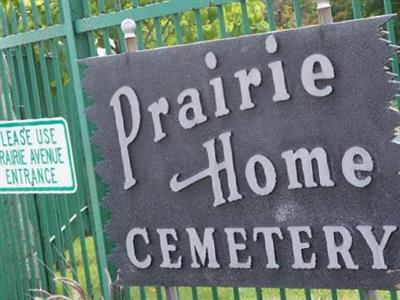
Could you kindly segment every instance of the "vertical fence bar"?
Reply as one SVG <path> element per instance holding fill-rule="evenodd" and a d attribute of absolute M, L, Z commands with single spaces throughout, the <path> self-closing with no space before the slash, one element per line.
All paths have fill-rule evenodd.
<path fill-rule="evenodd" d="M 212 287 L 211 289 L 212 293 L 212 299 L 214 300 L 218 300 L 219 298 L 218 293 L 218 289 L 216 287 Z"/>
<path fill-rule="evenodd" d="M 20 251 L 23 267 L 24 277 L 29 276 L 29 280 L 25 280 L 24 291 L 27 295 L 29 293 L 28 288 L 36 285 L 36 279 L 35 264 L 33 260 L 33 254 L 31 238 L 29 230 L 30 229 L 25 208 L 25 200 L 20 198 L 27 198 L 24 196 L 20 197 L 15 197 L 11 200 L 14 210 L 15 218 L 12 222 L 16 223 L 16 232 L 19 242 L 19 253 Z M 20 76 L 19 80 L 25 83 L 26 79 L 22 55 L 22 50 L 19 46 L 16 53 L 17 57 L 17 65 Z M 27 105 L 28 97 L 28 91 L 25 84 L 23 86 L 22 95 L 23 97 L 24 109 L 29 115 L 30 111 L 30 107 Z M 12 21 L 12 31 L 14 34 L 18 32 L 16 21 L 16 14 L 14 8 L 12 7 L 11 17 Z M 26 18 L 22 17 L 23 30 L 27 30 L 27 25 Z M 2 75 L 2 79 L 7 85 L 7 80 L 6 76 Z M 25 10 L 22 2 L 20 6 L 20 11 Z M 0 59 L 3 64 L 3 55 L 0 53 Z M 9 102 L 10 98 L 5 101 Z M 8 93 L 7 89 L 4 93 Z M 5 66 L 0 66 L 1 68 Z"/>
<path fill-rule="evenodd" d="M 192 296 L 192 300 L 198 300 L 198 291 L 196 287 L 192 287 L 191 290 Z"/>
<path fill-rule="evenodd" d="M 302 18 L 301 5 L 300 0 L 293 0 L 293 5 L 295 17 L 295 23 L 296 27 L 302 27 Z"/>
<path fill-rule="evenodd" d="M 157 300 L 163 300 L 162 291 L 160 287 L 156 287 L 156 294 Z"/>
<path fill-rule="evenodd" d="M 34 215 L 30 220 L 35 220 L 35 225 L 37 224 L 36 216 L 39 215 L 40 221 L 44 226 L 34 226 L 40 229 L 38 234 L 43 238 L 41 239 L 38 238 L 36 244 L 39 245 L 39 250 L 36 252 L 40 254 L 37 258 L 38 262 L 38 266 L 42 275 L 41 277 L 45 281 L 41 283 L 40 287 L 47 287 L 51 290 L 54 290 L 54 284 L 53 280 L 50 280 L 50 276 L 54 276 L 50 269 L 46 264 L 52 264 L 53 260 L 52 251 L 48 242 L 49 235 L 48 230 L 48 226 L 46 218 L 46 215 L 38 214 L 39 210 L 37 206 L 33 206 L 33 211 L 37 212 L 35 217 Z M 39 25 L 38 13 L 35 6 L 32 8 L 33 16 L 33 20 L 34 26 L 36 29 Z M 37 97 L 34 102 L 38 107 L 36 110 L 41 114 L 40 101 L 39 97 L 38 92 L 33 92 L 33 98 Z M 27 110 L 27 117 L 31 117 L 29 114 L 31 113 L 30 104 L 27 102 L 25 102 L 25 106 Z M 33 65 L 30 48 L 28 46 L 28 62 L 31 61 L 29 64 Z M 45 212 L 42 201 L 40 204 L 40 211 Z M 45 256 L 43 256 L 43 252 L 41 248 L 44 243 L 45 247 Z M 34 1 L 32 0 L 30 4 L 34 4 Z M 32 85 L 35 86 L 34 83 L 37 81 L 33 81 Z M 46 272 L 45 268 L 48 268 L 48 271 Z M 23 81 L 22 84 L 26 84 Z M 37 199 L 32 199 L 35 201 Z M 44 228 L 44 230 L 41 229 Z"/>
<path fill-rule="evenodd" d="M 21 280 L 23 280 L 19 277 L 19 273 L 17 267 L 17 260 L 15 254 L 15 250 L 12 236 L 10 236 L 12 231 L 10 226 L 11 220 L 9 210 L 7 209 L 8 205 L 7 196 L 4 196 L 2 200 L 3 200 L 0 204 L 0 215 L 3 217 L 2 220 L 6 220 L 5 225 L 5 240 L 6 240 L 10 255 L 9 259 L 8 270 L 10 277 L 11 277 L 10 288 L 14 287 L 14 293 L 15 299 L 22 299 L 22 289 L 20 288 Z"/>
<path fill-rule="evenodd" d="M 199 41 L 203 41 L 204 39 L 204 33 L 201 16 L 201 13 L 199 9 L 195 9 L 195 19 L 197 35 L 197 40 Z"/>
<path fill-rule="evenodd" d="M 10 201 L 14 200 L 9 196 L 5 196 L 5 201 L 3 202 L 4 208 L 4 214 L 6 215 L 7 223 L 7 230 L 6 228 L 7 235 L 7 239 L 9 242 L 9 247 L 10 247 L 13 270 L 15 277 L 13 281 L 14 285 L 17 290 L 18 297 L 23 297 L 23 290 L 24 292 L 23 281 L 24 279 L 22 275 L 21 262 L 19 258 L 19 253 L 18 248 L 16 245 L 14 233 L 15 233 L 13 226 L 14 224 L 13 215 L 12 211 L 10 207 Z"/>
<path fill-rule="evenodd" d="M 360 2 L 360 0 L 352 0 L 353 16 L 356 19 L 358 19 L 362 17 L 361 7 Z"/>
<path fill-rule="evenodd" d="M 89 211 L 88 204 L 86 204 L 87 199 L 87 185 L 85 179 L 85 163 L 80 159 L 75 159 L 77 180 L 79 186 L 72 202 L 76 202 L 74 210 L 76 218 L 74 222 L 78 222 L 80 247 L 85 275 L 86 286 L 88 295 L 93 295 L 94 282 L 93 284 L 92 279 L 91 272 L 100 272 L 97 256 L 98 254 L 96 248 L 93 254 L 96 257 L 95 262 L 97 269 L 94 267 L 91 269 L 89 265 L 89 259 L 87 244 L 86 233 L 88 236 L 93 235 L 92 230 L 89 224 L 94 224 L 93 220 Z M 66 102 L 69 119 L 70 135 L 71 133 L 72 146 L 73 153 L 83 153 L 82 146 L 82 142 L 80 138 L 80 129 L 76 115 L 76 106 L 73 100 L 72 90 L 69 86 L 65 91 L 67 97 L 71 97 L 69 101 Z M 66 67 L 68 76 L 71 76 L 71 70 L 68 63 Z M 69 61 L 69 54 L 67 50 L 67 56 Z"/>
<path fill-rule="evenodd" d="M 55 259 L 54 262 L 59 268 L 62 277 L 66 277 L 66 267 L 64 259 L 58 249 L 63 249 L 63 244 L 61 226 L 56 206 L 56 196 L 52 195 L 43 195 L 40 200 L 41 204 L 41 214 L 45 213 L 45 218 L 50 221 L 48 231 L 49 234 L 45 242 L 50 244 L 54 249 L 51 250 Z M 48 116 L 54 117 L 54 109 L 50 86 L 50 80 L 46 58 L 48 54 L 44 52 L 47 48 L 45 41 L 40 41 L 39 58 L 40 72 L 42 79 L 42 91 L 44 89 L 45 115 Z M 62 285 L 64 296 L 68 294 L 66 287 Z M 53 243 L 49 240 L 54 236 Z M 51 263 L 48 268 L 52 268 Z"/>
<path fill-rule="evenodd" d="M 14 196 L 4 196 L 3 200 L 0 204 L 4 209 L 3 213 L 5 217 L 4 219 L 7 225 L 5 230 L 7 235 L 6 239 L 11 256 L 10 258 L 12 269 L 10 269 L 14 276 L 11 282 L 10 288 L 14 287 L 16 299 L 25 299 L 28 293 L 29 286 L 26 277 L 25 250 L 21 235 L 21 226 L 18 208 L 19 204 L 19 198 Z M 22 108 L 17 87 L 18 80 L 17 79 L 14 64 L 16 58 L 18 71 L 22 69 L 21 60 L 22 54 L 19 46 L 17 54 L 9 50 L 5 53 L 9 70 L 8 74 L 11 79 L 11 90 L 12 98 L 8 99 L 14 101 L 15 113 L 16 113 L 15 117 L 21 118 L 21 110 Z M 11 4 L 9 8 L 9 15 L 11 18 L 11 33 L 17 33 L 16 18 L 16 12 L 14 6 Z M 3 53 L 0 52 L 0 59 L 3 64 Z M 25 89 L 21 94 L 26 95 L 27 91 Z M 7 23 L 5 28 L 7 31 Z"/>
<path fill-rule="evenodd" d="M 82 214 L 88 210 L 82 211 L 80 206 L 86 207 L 86 184 L 81 184 L 76 193 L 73 201 L 76 201 L 75 216 L 76 214 L 76 222 L 78 222 L 79 230 L 79 238 L 81 246 L 81 252 L 83 263 L 84 270 L 85 274 L 85 278 L 87 290 L 89 296 L 93 296 L 92 278 L 90 270 L 88 253 L 87 248 L 85 236 L 85 226 L 83 218 L 85 216 Z M 79 127 L 76 118 L 74 117 L 76 109 L 72 101 L 67 101 L 66 104 L 67 115 L 69 118 L 69 124 L 71 131 L 71 140 L 75 141 L 72 145 L 73 153 L 81 153 L 81 142 L 79 134 Z M 78 159 L 79 160 L 75 160 L 77 177 L 77 181 L 82 183 L 85 181 L 82 179 L 86 176 L 83 175 L 84 169 L 82 160 Z M 67 74 L 72 74 L 68 63 L 66 67 Z M 88 214 L 88 219 L 90 219 L 90 214 Z"/>
<path fill-rule="evenodd" d="M 16 74 L 13 61 L 12 60 L 13 55 L 11 51 L 8 49 L 4 51 L 9 71 L 8 76 L 9 74 L 11 85 L 10 92 L 11 95 L 10 99 L 12 99 L 13 106 L 13 110 L 16 115 L 17 118 L 20 118 L 19 110 L 21 105 L 20 102 L 20 98 L 16 87 L 17 85 L 17 81 L 15 75 Z"/>
<path fill-rule="evenodd" d="M 119 53 L 123 53 L 127 51 L 127 50 L 124 39 L 122 32 L 119 30 L 117 30 L 118 39 L 119 47 L 116 47 L 117 49 L 119 48 Z M 116 10 L 119 11 L 122 9 L 122 5 L 120 0 L 118 0 L 116 4 Z"/>
<path fill-rule="evenodd" d="M 221 5 L 217 5 L 217 13 L 218 21 L 219 25 L 220 35 L 221 38 L 225 38 L 228 37 L 228 34 L 226 30 L 224 14 L 223 6 Z"/>
<path fill-rule="evenodd" d="M 139 288 L 140 296 L 140 300 L 147 300 L 145 288 L 144 286 L 140 286 Z"/>
<path fill-rule="evenodd" d="M 20 84 L 14 88 L 20 87 L 22 99 L 22 104 L 20 108 L 24 108 L 22 110 L 21 116 L 23 117 L 26 115 L 30 115 L 31 113 L 30 108 L 27 104 L 28 99 L 29 99 L 27 87 L 25 83 L 27 82 L 24 66 L 22 55 L 22 50 L 20 46 L 16 48 L 16 56 L 18 73 L 20 81 L 20 83 L 23 83 L 21 87 L 21 84 Z M 16 14 L 15 10 L 13 6 L 11 6 L 11 14 L 10 12 L 12 23 L 12 33 L 14 34 L 18 33 L 17 17 Z"/>
<path fill-rule="evenodd" d="M 339 299 L 337 290 L 335 289 L 331 289 L 331 299 L 333 300 L 337 300 Z"/>
<path fill-rule="evenodd" d="M 78 206 L 75 211 L 79 228 L 79 238 L 81 246 L 81 252 L 85 273 L 85 278 L 88 295 L 93 297 L 94 293 L 91 271 L 89 264 L 89 258 L 85 232 L 86 228 L 91 229 L 86 223 L 94 224 L 92 215 L 87 208 L 88 188 L 87 179 L 84 173 L 85 167 L 85 163 L 81 160 L 75 160 L 76 166 L 77 179 L 81 184 L 77 191 L 76 196 Z M 78 118 L 76 118 L 76 114 L 77 106 L 75 101 L 67 101 L 67 110 L 70 117 L 71 135 L 71 139 L 75 141 L 72 146 L 74 153 L 83 153 L 83 144 L 82 137 L 80 133 L 80 127 Z M 86 51 L 82 56 L 97 56 L 97 51 L 95 45 L 94 33 L 91 31 L 84 36 L 77 37 L 81 52 Z M 82 0 L 82 6 L 77 3 L 72 3 L 72 9 L 74 13 L 74 18 L 90 16 L 89 0 Z M 70 78 L 72 73 L 71 64 L 66 64 L 66 69 Z M 101 272 L 100 264 L 98 259 L 96 259 L 97 271 Z M 66 49 L 66 54 L 69 60 L 70 62 L 68 49 Z"/>
<path fill-rule="evenodd" d="M 30 206 L 27 210 L 27 216 L 28 214 L 31 221 L 32 229 L 36 251 L 36 264 L 39 271 L 40 277 L 40 281 L 39 285 L 33 287 L 44 289 L 48 290 L 50 286 L 49 280 L 50 280 L 48 273 L 43 263 L 45 260 L 45 251 L 43 239 L 41 239 L 41 232 L 38 218 L 37 217 L 37 200 L 35 196 L 33 196 L 32 199 L 28 199 Z"/>
<path fill-rule="evenodd" d="M 36 282 L 37 277 L 35 265 L 33 258 L 34 252 L 32 248 L 33 244 L 31 237 L 30 224 L 28 216 L 26 209 L 27 201 L 32 200 L 27 198 L 30 196 L 23 195 L 22 198 L 23 198 L 20 202 L 20 212 L 19 214 L 22 219 L 22 226 L 23 240 L 23 244 L 26 248 L 25 249 L 25 256 L 27 256 L 29 270 L 30 276 L 30 287 L 34 287 L 37 286 Z"/>
<path fill-rule="evenodd" d="M 256 300 L 263 300 L 263 296 L 262 289 L 260 288 L 256 288 Z"/>
<path fill-rule="evenodd" d="M 62 195 L 57 203 L 58 210 L 61 216 L 61 220 L 65 223 L 65 239 L 71 262 L 72 266 L 72 276 L 74 280 L 79 280 L 75 271 L 77 269 L 76 264 L 75 253 L 73 245 L 73 236 L 71 227 L 69 223 L 71 216 L 70 208 L 67 201 L 69 200 L 76 201 L 75 197 L 71 196 Z M 59 64 L 59 55 L 57 47 L 55 44 L 54 40 L 50 40 L 52 54 L 51 61 L 53 69 L 55 85 L 56 85 L 56 93 L 57 99 L 56 104 L 58 104 L 58 113 L 55 113 L 55 115 L 67 116 L 65 104 L 65 99 L 63 91 L 61 74 L 61 70 Z M 48 3 L 48 0 L 47 1 L 44 3 Z"/>
<path fill-rule="evenodd" d="M 29 77 L 31 88 L 32 95 L 34 99 L 40 99 L 38 84 L 37 80 L 38 76 L 36 71 L 34 59 L 33 48 L 31 44 L 27 44 L 29 45 L 26 45 L 26 50 L 28 63 L 29 73 Z M 26 13 L 25 9 L 21 9 L 22 20 L 27 19 Z M 24 30 L 26 31 L 28 30 L 27 25 L 28 24 L 24 24 Z M 33 105 L 31 113 L 33 114 L 34 108 L 35 108 Z M 35 111 L 35 113 L 40 113 L 39 111 Z M 23 1 L 22 3 L 21 1 L 21 7 L 22 5 Z"/>
<path fill-rule="evenodd" d="M 95 42 L 94 33 L 91 31 L 86 34 L 86 35 L 88 42 L 89 52 L 90 56 L 96 56 L 97 54 L 97 50 L 95 47 Z M 82 0 L 82 16 L 85 17 L 90 17 L 90 13 L 89 0 Z M 58 0 L 60 1 L 62 0 Z"/>
<path fill-rule="evenodd" d="M 142 25 L 140 21 L 139 20 L 136 24 L 137 28 L 136 32 L 137 38 L 138 48 L 141 50 L 145 49 L 145 45 L 143 35 L 142 29 Z M 134 7 L 138 7 L 139 5 L 139 0 L 132 0 L 132 3 Z"/>
<path fill-rule="evenodd" d="M 269 25 L 269 30 L 271 31 L 275 31 L 276 29 L 276 24 L 274 14 L 273 4 L 273 0 L 265 0 L 267 8 L 268 21 Z"/>
<path fill-rule="evenodd" d="M 86 170 L 88 179 L 91 209 L 93 217 L 95 236 L 95 241 L 97 253 L 97 258 L 99 266 L 99 274 L 102 294 L 106 300 L 110 300 L 109 287 L 108 289 L 105 273 L 107 266 L 106 255 L 103 231 L 100 209 L 98 198 L 98 194 L 94 169 L 92 149 L 90 143 L 90 136 L 86 119 L 83 92 L 80 86 L 80 78 L 79 69 L 76 61 L 77 59 L 77 51 L 75 43 L 75 35 L 72 21 L 71 8 L 69 1 L 65 0 L 61 0 L 64 20 L 66 27 L 67 46 L 71 61 L 72 83 L 78 111 L 78 117 L 81 131 Z"/>
<path fill-rule="evenodd" d="M 397 54 L 392 57 L 392 71 L 395 75 L 396 73 L 395 80 L 400 81 L 400 69 L 399 60 Z M 391 43 L 391 44 L 396 45 L 396 40 L 394 24 L 393 20 L 389 20 L 387 23 L 387 29 L 389 33 L 389 39 Z M 385 14 L 391 14 L 393 13 L 392 8 L 392 1 L 390 0 L 384 0 L 384 6 Z M 400 109 L 400 95 L 396 95 L 396 105 L 397 109 Z"/>
<path fill-rule="evenodd" d="M 233 299 L 236 300 L 240 300 L 240 295 L 239 288 L 235 287 L 233 289 Z"/>
<path fill-rule="evenodd" d="M 51 51 L 52 55 L 51 60 L 56 88 L 56 92 L 58 107 L 58 113 L 55 113 L 55 115 L 67 116 L 63 86 L 61 74 L 61 70 L 59 65 L 60 59 L 57 47 L 54 40 L 50 40 L 51 47 Z M 65 222 L 66 241 L 67 249 L 69 249 L 69 252 L 72 265 L 72 275 L 75 280 L 78 279 L 75 272 L 76 266 L 75 253 L 73 247 L 73 236 L 71 228 L 69 224 L 69 220 L 71 216 L 70 208 L 67 202 L 70 199 L 65 195 L 61 196 L 60 202 L 57 202 L 58 210 L 62 217 L 61 219 Z M 49 16 L 47 19 L 48 24 L 51 25 L 52 24 L 52 20 L 50 12 L 49 12 Z M 45 0 L 45 8 L 49 11 L 49 4 L 48 0 Z M 75 198 L 70 196 L 71 201 L 77 200 Z"/>
<path fill-rule="evenodd" d="M 183 33 L 182 28 L 180 24 L 180 18 L 179 14 L 174 14 L 173 16 L 173 20 L 175 28 L 175 31 L 178 45 L 183 43 Z"/>
<path fill-rule="evenodd" d="M 308 289 L 308 288 L 304 290 L 305 294 L 305 299 L 307 300 L 311 300 L 312 298 L 311 289 Z"/>
<path fill-rule="evenodd" d="M 241 9 L 242 17 L 243 26 L 243 30 L 245 34 L 250 34 L 249 18 L 248 15 L 247 7 L 246 2 L 247 4 L 246 0 L 240 0 Z"/>
<path fill-rule="evenodd" d="M 160 19 L 159 17 L 156 17 L 154 21 L 155 22 L 156 38 L 156 43 L 157 47 L 163 47 L 164 45 L 163 37 L 162 33 L 162 29 Z"/>
<path fill-rule="evenodd" d="M 53 252 L 50 246 L 49 240 L 50 238 L 49 225 L 47 217 L 48 216 L 46 203 L 44 202 L 46 201 L 45 197 L 37 197 L 37 203 L 36 210 L 37 218 L 39 221 L 39 229 L 42 239 L 42 243 L 44 244 L 45 254 L 44 259 L 41 263 L 46 270 L 49 275 L 49 280 L 48 278 L 49 286 L 49 291 L 55 291 L 54 274 L 51 269 L 54 260 L 55 262 Z"/>
<path fill-rule="evenodd" d="M 0 51 L 0 73 L 3 92 L 3 99 L 5 108 L 4 108 L 6 115 L 5 119 L 9 120 L 14 118 L 15 116 L 12 105 L 10 93 L 8 67 L 6 60 L 5 55 L 3 51 Z M 4 15 L 3 14 L 2 6 L 0 6 L 0 17 Z"/>
<path fill-rule="evenodd" d="M 0 224 L 0 246 L 2 250 L 2 260 L 0 261 L 0 265 L 3 270 L 10 270 L 8 264 L 11 260 L 9 257 L 9 251 L 8 242 L 6 238 L 5 223 L 6 217 L 4 216 L 2 207 L 5 200 L 4 196 L 0 195 L 0 216 L 1 220 L 3 220 Z M 2 284 L 0 284 L 0 293 L 6 297 L 11 298 L 10 293 L 16 291 L 11 286 L 12 284 L 10 280 L 13 277 L 11 273 L 9 277 L 5 272 L 0 272 L 0 279 Z"/>
<path fill-rule="evenodd" d="M 395 80 L 400 81 L 400 71 L 399 60 L 397 55 L 395 55 L 391 58 L 393 59 L 392 64 L 392 72 L 397 75 L 395 75 Z M 395 30 L 393 20 L 389 20 L 387 23 L 387 29 L 389 33 L 389 39 L 391 43 L 391 44 L 396 45 L 396 41 Z M 384 0 L 384 8 L 385 14 L 392 14 L 392 1 L 390 0 Z M 398 299 L 397 292 L 396 290 L 391 290 L 390 293 L 391 300 L 396 300 Z M 399 111 L 400 107 L 400 94 L 399 92 L 397 96 L 396 94 L 395 103 L 396 107 Z"/>
<path fill-rule="evenodd" d="M 110 55 L 112 53 L 110 41 L 110 36 L 108 28 L 106 28 L 102 30 L 103 37 L 103 41 L 104 47 L 106 51 L 106 55 Z M 100 13 L 105 13 L 106 11 L 104 0 L 99 0 L 98 3 Z"/>

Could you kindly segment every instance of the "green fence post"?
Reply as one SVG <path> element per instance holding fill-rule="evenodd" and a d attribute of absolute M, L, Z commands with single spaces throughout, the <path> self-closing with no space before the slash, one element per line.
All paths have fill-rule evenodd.
<path fill-rule="evenodd" d="M 268 18 L 269 27 L 269 31 L 274 31 L 278 28 L 276 28 L 276 24 L 274 14 L 273 4 L 273 0 L 265 0 L 267 10 Z"/>
<path fill-rule="evenodd" d="M 362 15 L 360 1 L 358 0 L 352 0 L 353 15 L 355 19 L 363 18 L 362 17 Z"/>
<path fill-rule="evenodd" d="M 387 22 L 387 29 L 389 33 L 388 37 L 391 43 L 394 45 L 396 44 L 396 37 L 394 23 L 392 19 Z M 400 69 L 399 60 L 397 55 L 393 55 L 392 60 L 393 58 L 392 65 L 392 71 L 395 75 L 396 74 L 395 78 L 396 82 L 400 80 Z M 385 14 L 391 14 L 393 13 L 392 6 L 392 1 L 390 0 L 384 0 L 384 8 Z M 400 105 L 400 97 L 398 94 L 396 97 L 396 108 L 399 109 Z"/>
<path fill-rule="evenodd" d="M 70 57 L 71 72 L 72 78 L 71 77 L 78 113 L 78 117 L 81 130 L 86 171 L 87 171 L 89 194 L 91 207 L 91 211 L 93 215 L 94 237 L 99 268 L 99 276 L 102 293 L 105 300 L 110 300 L 109 288 L 107 284 L 106 276 L 107 262 L 100 208 L 96 183 L 96 177 L 94 169 L 93 157 L 88 126 L 85 112 L 85 108 L 83 92 L 80 83 L 79 67 L 77 63 L 78 55 L 78 51 L 77 47 L 79 47 L 79 51 L 87 51 L 89 54 L 89 47 L 88 42 L 81 39 L 77 40 L 75 36 L 73 21 L 79 17 L 83 17 L 83 6 L 81 1 L 75 1 L 61 0 L 63 18 L 65 23 L 67 44 Z M 86 53 L 80 53 L 81 57 Z"/>

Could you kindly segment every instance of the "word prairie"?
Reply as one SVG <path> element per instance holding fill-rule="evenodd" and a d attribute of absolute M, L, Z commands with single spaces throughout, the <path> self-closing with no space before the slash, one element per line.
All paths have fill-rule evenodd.
<path fill-rule="evenodd" d="M 126 179 L 124 185 L 125 189 L 132 187 L 136 181 L 133 177 L 128 148 L 133 143 L 139 132 L 141 116 L 140 109 L 140 100 L 134 90 L 128 86 L 123 86 L 114 93 L 110 102 L 114 112 Z M 333 87 L 323 81 L 335 78 L 335 72 L 332 63 L 328 57 L 319 53 L 314 53 L 306 58 L 302 64 L 301 71 L 301 83 L 306 92 L 310 95 L 318 98 L 327 96 L 332 93 Z M 185 129 L 191 129 L 207 121 L 209 117 L 204 114 L 200 90 L 193 88 L 188 88 L 179 93 L 176 101 L 180 106 L 178 114 L 178 120 L 181 127 Z M 243 69 L 232 74 L 238 81 L 240 89 L 241 101 L 239 109 L 243 111 L 255 108 L 251 91 L 251 87 L 256 88 L 262 84 L 262 76 L 259 68 L 253 68 L 249 70 Z M 166 97 L 162 97 L 158 101 L 151 104 L 147 109 L 151 116 L 154 132 L 154 142 L 158 142 L 165 138 L 167 134 L 162 124 L 162 118 L 166 118 L 170 110 L 170 103 Z M 274 89 L 274 93 L 271 100 L 275 102 L 288 101 L 291 97 L 287 92 L 285 74 L 282 60 L 277 60 L 267 64 L 271 72 L 267 76 L 272 78 Z M 226 105 L 224 86 L 222 77 L 217 77 L 210 80 L 209 84 L 213 91 L 213 99 L 215 108 L 214 117 L 222 117 L 230 114 L 230 110 Z M 128 134 L 125 130 L 125 122 L 122 110 L 122 99 L 127 99 L 129 104 L 131 129 Z M 278 44 L 273 34 L 266 38 L 265 45 L 266 52 L 270 54 L 276 53 L 278 49 Z M 208 52 L 205 57 L 205 64 L 209 70 L 217 70 L 218 60 L 214 52 Z M 320 71 L 315 71 L 316 67 Z"/>

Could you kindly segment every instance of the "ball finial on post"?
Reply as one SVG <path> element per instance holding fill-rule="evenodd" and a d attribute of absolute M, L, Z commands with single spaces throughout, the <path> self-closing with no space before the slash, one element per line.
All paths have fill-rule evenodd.
<path fill-rule="evenodd" d="M 122 21 L 121 25 L 121 29 L 124 35 L 124 37 L 126 44 L 128 52 L 135 52 L 139 49 L 137 47 L 136 36 L 136 32 L 135 34 L 136 28 L 136 24 L 134 20 L 130 19 L 126 19 Z"/>

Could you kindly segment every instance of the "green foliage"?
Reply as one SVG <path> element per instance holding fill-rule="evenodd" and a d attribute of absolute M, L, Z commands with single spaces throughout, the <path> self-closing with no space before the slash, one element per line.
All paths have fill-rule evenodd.
<path fill-rule="evenodd" d="M 363 0 L 362 3 L 363 16 L 367 17 L 372 16 L 380 15 L 384 14 L 384 8 L 382 4 L 378 1 L 374 0 Z M 394 17 L 395 29 L 396 31 L 397 43 L 399 43 L 400 35 L 400 18 L 399 14 L 400 10 L 400 0 L 392 0 L 392 9 L 393 13 L 397 13 L 397 16 Z"/>
<path fill-rule="evenodd" d="M 232 37 L 244 34 L 243 14 L 239 3 L 224 5 L 223 14 L 225 19 L 224 26 L 226 30 L 226 34 L 221 33 L 221 25 L 219 21 L 217 7 L 211 7 L 199 10 L 203 34 L 198 33 L 194 10 L 179 15 L 179 23 L 181 27 L 182 39 L 183 43 L 190 43 L 198 41 L 200 36 L 207 40 L 215 39 L 225 36 Z M 61 22 L 58 0 L 1 0 L 8 20 L 8 31 L 12 31 L 11 22 L 13 6 L 16 13 L 18 32 L 25 31 L 24 26 L 29 30 L 36 28 L 38 24 L 47 26 Z M 178 44 L 178 39 L 175 20 L 173 16 L 159 18 L 159 28 L 154 19 L 146 19 L 141 22 L 142 39 L 140 43 L 148 49 L 160 46 L 168 46 Z M 97 15 L 130 8 L 134 5 L 144 6 L 166 1 L 164 0 L 85 0 L 90 15 Z M 94 32 L 95 48 L 105 48 L 109 54 L 114 53 L 121 53 L 123 49 L 123 40 L 118 26 L 108 29 Z M 248 20 L 251 34 L 268 31 L 268 23 L 266 19 L 266 9 L 264 0 L 247 0 Z M 277 29 L 293 28 L 295 25 L 293 5 L 293 1 L 285 0 L 274 0 L 274 12 Z M 333 17 L 336 22 L 353 18 L 352 0 L 332 0 L 332 7 Z M 318 19 L 316 9 L 316 1 L 301 1 L 302 25 L 318 24 Z M 383 0 L 359 0 L 361 11 L 363 17 L 380 15 L 384 13 Z M 400 11 L 400 0 L 392 0 L 393 12 Z M 395 17 L 396 36 L 400 36 L 400 17 Z M 20 21 L 22 6 L 26 12 L 27 18 L 25 23 Z M 157 40 L 157 31 L 162 28 L 158 35 L 161 39 Z"/>
<path fill-rule="evenodd" d="M 192 43 L 198 41 L 203 34 L 204 40 L 211 40 L 221 38 L 224 34 L 221 30 L 221 25 L 218 16 L 218 7 L 210 7 L 199 10 L 200 16 L 202 33 L 198 33 L 195 12 L 191 11 L 183 13 L 178 16 L 178 21 L 182 35 L 181 38 L 184 43 Z M 156 20 L 152 19 L 147 19 L 140 22 L 140 26 L 143 38 L 142 42 L 147 49 L 154 48 L 160 46 L 169 46 L 178 44 L 179 34 L 179 28 L 177 31 L 176 20 L 173 16 L 159 18 L 161 31 L 158 35 L 162 37 L 161 41 L 157 41 L 157 28 Z M 244 21 L 240 3 L 234 3 L 223 6 L 224 24 L 226 31 L 226 36 L 231 37 L 238 36 L 244 34 Z M 251 33 L 265 32 L 268 28 L 268 24 L 264 19 L 265 5 L 263 1 L 257 0 L 247 0 L 248 20 Z M 122 48 L 120 44 L 119 28 L 111 28 L 108 33 L 112 41 L 111 46 L 114 52 L 119 53 Z M 98 47 L 106 48 L 107 41 L 103 32 L 98 32 L 96 35 L 96 42 Z M 141 1 L 141 4 L 149 4 L 151 0 Z M 97 11 L 96 6 L 92 6 L 92 11 Z M 108 11 L 110 7 L 105 6 L 105 10 Z M 130 8 L 128 6 L 122 8 Z"/>
<path fill-rule="evenodd" d="M 331 0 L 333 18 L 335 22 L 353 19 L 354 18 L 353 9 L 353 3 L 360 3 L 361 15 L 363 17 L 367 17 L 380 15 L 384 14 L 384 0 L 361 0 L 357 1 L 347 0 Z M 274 0 L 274 14 L 278 29 L 282 29 L 293 28 L 295 24 L 293 4 L 293 1 L 285 0 Z M 315 0 L 311 1 L 301 1 L 301 8 L 302 22 L 304 26 L 318 24 L 318 18 Z M 400 39 L 400 16 L 396 16 L 394 20 L 397 38 Z M 400 11 L 400 0 L 392 0 L 392 11 L 395 13 Z"/>
<path fill-rule="evenodd" d="M 140 22 L 142 40 L 140 42 L 147 49 L 163 46 L 177 45 L 179 37 L 185 43 L 197 42 L 201 37 L 206 40 L 216 39 L 223 36 L 232 37 L 244 34 L 243 13 L 239 2 L 223 6 L 224 26 L 220 22 L 217 7 L 213 6 L 199 10 L 200 16 L 202 33 L 199 33 L 194 11 L 184 12 L 174 20 L 174 16 L 163 17 L 159 19 L 159 25 L 158 29 L 155 19 L 147 19 Z M 17 21 L 17 32 L 22 32 L 40 27 L 44 27 L 60 23 L 61 19 L 58 2 L 57 0 L 3 0 L 2 5 L 6 15 L 8 32 L 15 32 L 12 27 L 13 14 Z M 115 53 L 121 53 L 123 49 L 123 41 L 119 26 L 107 29 L 93 32 L 95 48 L 104 48 L 108 54 Z M 264 19 L 265 5 L 263 0 L 247 0 L 248 22 L 250 33 L 264 32 L 268 30 L 268 24 Z M 89 0 L 87 9 L 91 16 L 126 9 L 130 9 L 135 1 L 107 0 L 100 1 L 96 0 Z M 166 1 L 164 0 L 141 0 L 139 5 L 143 6 Z M 222 26 L 226 28 L 226 34 L 221 31 Z M 157 35 L 162 38 L 157 41 Z M 180 28 L 176 28 L 177 23 Z M 24 22 L 20 22 L 23 18 Z"/>

